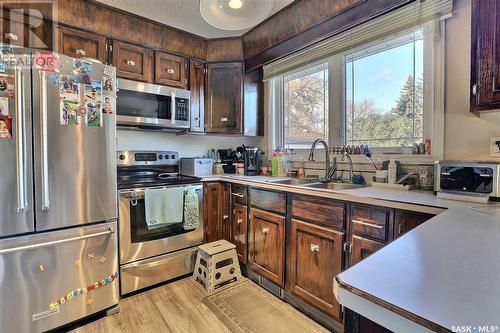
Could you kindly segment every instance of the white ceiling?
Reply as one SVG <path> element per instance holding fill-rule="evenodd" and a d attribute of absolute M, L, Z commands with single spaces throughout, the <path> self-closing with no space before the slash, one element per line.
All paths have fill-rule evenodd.
<path fill-rule="evenodd" d="M 216 28 L 210 25 L 204 20 L 199 11 L 199 0 L 96 0 L 102 3 L 167 25 L 173 27 L 207 38 L 215 38 L 240 36 L 249 30 L 227 31 Z M 293 1 L 294 0 L 274 0 L 275 4 L 270 16 Z M 262 1 L 270 1 L 268 0 L 259 0 Z"/>

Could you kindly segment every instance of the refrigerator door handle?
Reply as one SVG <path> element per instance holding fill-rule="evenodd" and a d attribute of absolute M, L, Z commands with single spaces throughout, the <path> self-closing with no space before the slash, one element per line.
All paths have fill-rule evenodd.
<path fill-rule="evenodd" d="M 17 167 L 16 171 L 17 175 L 17 211 L 21 213 L 25 212 L 27 204 L 26 203 L 26 190 L 25 177 L 26 173 L 25 150 L 25 128 L 24 105 L 23 76 L 20 68 L 16 67 L 14 71 L 15 89 L 15 105 L 16 127 L 16 131 L 17 135 L 16 140 L 16 155 Z"/>
<path fill-rule="evenodd" d="M 35 244 L 16 247 L 0 250 L 0 255 L 3 255 L 15 252 L 42 248 L 70 242 L 78 241 L 87 239 L 92 238 L 99 237 L 111 234 L 113 234 L 115 231 L 113 227 L 110 227 L 108 230 L 96 233 L 85 235 L 64 239 L 42 243 Z"/>
<path fill-rule="evenodd" d="M 41 131 L 40 129 L 41 155 L 41 183 L 42 191 L 41 195 L 42 209 L 44 212 L 50 209 L 49 177 L 48 171 L 47 134 L 47 86 L 46 75 L 45 71 L 39 70 L 40 80 L 40 104 L 41 108 L 40 117 Z"/>

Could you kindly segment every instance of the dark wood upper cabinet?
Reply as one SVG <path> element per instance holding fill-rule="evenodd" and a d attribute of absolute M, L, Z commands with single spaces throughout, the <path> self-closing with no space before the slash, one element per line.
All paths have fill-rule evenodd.
<path fill-rule="evenodd" d="M 249 259 L 249 265 L 252 270 L 272 282 L 282 287 L 284 286 L 284 268 L 285 246 L 285 217 L 272 213 L 253 208 L 251 208 L 250 219 L 250 225 L 248 239 L 250 252 Z"/>
<path fill-rule="evenodd" d="M 386 244 L 354 235 L 351 240 L 352 248 L 350 259 L 350 267 L 361 261 L 382 248 Z"/>
<path fill-rule="evenodd" d="M 191 60 L 189 68 L 189 87 L 191 94 L 190 102 L 191 112 L 191 122 L 190 131 L 195 132 L 204 132 L 205 128 L 204 122 L 205 112 L 205 64 L 199 61 Z"/>
<path fill-rule="evenodd" d="M 341 318 L 340 305 L 336 300 L 333 293 L 332 282 L 335 276 L 341 272 L 342 268 L 343 243 L 344 233 L 310 223 L 305 222 L 292 218 L 290 236 L 290 267 L 288 267 L 287 282 L 292 293 L 331 316 L 335 317 L 338 321 Z"/>
<path fill-rule="evenodd" d="M 264 94 L 263 71 L 262 67 L 244 74 L 244 125 L 244 136 L 264 136 Z"/>
<path fill-rule="evenodd" d="M 101 36 L 67 28 L 57 28 L 59 45 L 58 44 L 59 52 L 71 57 L 78 58 L 94 58 L 106 64 L 106 39 Z"/>
<path fill-rule="evenodd" d="M 152 50 L 142 47 L 127 43 L 118 41 L 113 41 L 112 56 L 112 63 L 117 69 L 117 77 L 148 82 L 153 82 L 153 62 L 154 56 Z"/>
<path fill-rule="evenodd" d="M 500 109 L 500 4 L 500 0 L 472 0 L 472 30 L 471 53 L 471 111 L 477 115 L 483 110 Z"/>
<path fill-rule="evenodd" d="M 230 63 L 212 63 L 207 65 L 207 84 L 206 107 L 206 131 L 209 133 L 232 134 L 242 134 L 243 126 L 243 109 L 242 105 L 243 99 L 243 65 L 240 61 Z"/>
<path fill-rule="evenodd" d="M 165 85 L 171 86 L 179 88 L 186 89 L 188 84 L 187 79 L 187 70 L 188 62 L 186 58 L 174 55 L 167 53 L 156 51 L 155 54 L 155 83 Z"/>
<path fill-rule="evenodd" d="M 408 211 L 402 210 L 396 210 L 395 215 L 394 240 L 433 217 L 435 215 L 425 213 Z"/>

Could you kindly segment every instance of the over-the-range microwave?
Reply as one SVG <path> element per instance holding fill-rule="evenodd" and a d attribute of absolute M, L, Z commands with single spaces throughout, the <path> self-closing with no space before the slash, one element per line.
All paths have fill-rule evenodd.
<path fill-rule="evenodd" d="M 141 82 L 123 79 L 118 79 L 117 116 L 117 125 L 120 126 L 150 129 L 179 129 L 190 128 L 190 91 L 182 89 Z"/>

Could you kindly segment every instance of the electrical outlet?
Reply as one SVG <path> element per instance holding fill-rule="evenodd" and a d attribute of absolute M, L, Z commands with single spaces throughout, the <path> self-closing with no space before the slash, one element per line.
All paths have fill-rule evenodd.
<path fill-rule="evenodd" d="M 490 156 L 496 157 L 500 157 L 500 137 L 491 137 L 490 140 Z"/>

